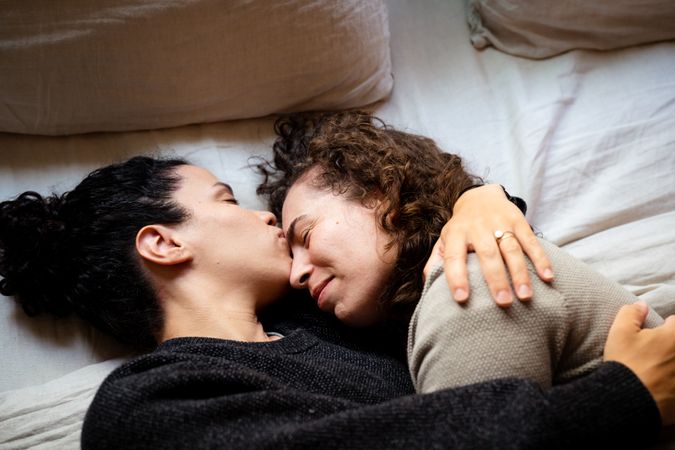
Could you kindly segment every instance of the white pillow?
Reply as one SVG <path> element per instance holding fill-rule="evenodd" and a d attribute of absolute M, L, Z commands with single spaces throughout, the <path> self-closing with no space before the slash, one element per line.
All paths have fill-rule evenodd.
<path fill-rule="evenodd" d="M 339 109 L 363 106 L 385 98 L 392 87 L 387 10 L 382 0 L 287 0 L 282 2 L 266 0 L 194 0 L 190 1 L 140 0 L 37 0 L 33 1 L 9 0 L 3 2 L 0 22 L 0 131 L 37 134 L 68 134 L 98 131 L 147 129 L 262 116 L 280 112 L 323 109 Z"/>
<path fill-rule="evenodd" d="M 467 11 L 472 43 L 476 48 L 481 49 L 491 45 L 500 50 L 513 55 L 536 59 L 545 58 L 574 49 L 608 50 L 652 42 L 675 39 L 675 0 L 563 0 L 559 1 L 543 0 L 469 0 Z"/>

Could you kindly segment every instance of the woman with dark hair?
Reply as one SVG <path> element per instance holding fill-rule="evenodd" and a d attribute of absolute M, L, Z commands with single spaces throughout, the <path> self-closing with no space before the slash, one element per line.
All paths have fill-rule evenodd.
<path fill-rule="evenodd" d="M 228 268 L 229 276 L 222 276 L 219 283 L 223 286 L 242 274 L 249 277 L 258 276 L 257 286 L 261 292 L 249 292 L 249 299 L 236 299 L 242 318 L 255 314 L 261 305 L 279 297 L 283 292 L 289 265 L 286 243 L 277 227 L 275 218 L 269 212 L 250 212 L 237 207 L 230 187 L 216 181 L 211 174 L 182 160 L 160 160 L 138 157 L 124 163 L 101 168 L 91 173 L 72 191 L 44 198 L 36 192 L 24 192 L 16 200 L 0 203 L 0 275 L 0 291 L 5 295 L 13 295 L 29 315 L 45 312 L 61 315 L 73 312 L 120 341 L 139 349 L 150 349 L 187 327 L 187 321 L 180 315 L 191 303 L 172 303 L 173 295 L 159 289 L 166 279 L 183 278 L 184 265 L 206 264 L 230 254 L 231 259 L 246 251 L 250 257 L 238 264 L 239 274 Z M 234 220 L 248 220 L 249 237 L 236 228 L 241 235 L 223 232 L 229 226 L 239 225 Z M 209 291 L 193 279 L 191 301 Z M 194 311 L 205 311 L 214 306 L 204 302 Z M 232 293 L 228 302 L 234 304 L 236 296 Z M 224 309 L 236 306 L 224 304 L 218 306 Z M 253 258 L 260 253 L 268 259 Z M 245 212 L 240 219 L 234 212 Z M 232 319 L 224 315 L 224 323 Z M 262 267 L 252 267 L 255 262 Z"/>
<path fill-rule="evenodd" d="M 16 200 L 0 203 L 0 256 L 0 293 L 14 296 L 27 314 L 34 315 L 45 312 L 61 316 L 74 312 L 122 342 L 141 348 L 152 348 L 163 325 L 162 315 L 155 292 L 138 259 L 133 257 L 133 243 L 139 228 L 152 223 L 177 224 L 186 219 L 188 213 L 171 199 L 178 182 L 174 169 L 187 163 L 181 160 L 158 161 L 140 158 L 123 165 L 104 168 L 91 173 L 75 190 L 62 195 L 42 196 L 35 192 L 24 192 Z"/>
<path fill-rule="evenodd" d="M 502 377 L 524 377 L 536 381 L 544 388 L 572 380 L 595 369 L 603 360 L 603 348 L 611 323 L 621 306 L 635 302 L 637 298 L 542 239 L 541 244 L 556 269 L 556 280 L 550 285 L 532 276 L 535 301 L 513 305 L 508 311 L 493 308 L 490 290 L 482 278 L 475 254 L 468 260 L 472 297 L 463 307 L 449 301 L 451 294 L 441 266 L 432 267 L 425 282 L 423 268 L 460 195 L 480 181 L 465 171 L 459 156 L 442 152 L 431 139 L 392 129 L 365 112 L 344 112 L 310 116 L 293 116 L 278 123 L 274 165 L 262 166 L 268 177 L 258 191 L 269 195 L 272 211 L 282 214 L 283 226 L 293 254 L 291 286 L 309 291 L 321 310 L 328 312 L 350 326 L 367 326 L 392 320 L 408 325 L 408 360 L 414 384 L 420 393 Z M 492 242 L 503 250 L 517 241 L 515 232 L 501 228 Z M 644 324 L 650 328 L 664 321 L 652 310 Z"/>
<path fill-rule="evenodd" d="M 127 343 L 143 348 L 158 343 L 153 351 L 123 364 L 106 378 L 87 412 L 82 433 L 82 448 L 321 448 L 464 447 L 468 446 L 563 447 L 593 443 L 645 444 L 657 439 L 660 423 L 675 423 L 672 401 L 675 388 L 675 347 L 666 344 L 644 356 L 653 338 L 675 343 L 675 325 L 644 331 L 635 326 L 645 315 L 638 307 L 625 309 L 617 320 L 613 339 L 608 340 L 607 357 L 618 362 L 604 363 L 596 372 L 563 388 L 543 392 L 525 380 L 501 380 L 414 397 L 406 365 L 385 340 L 375 338 L 370 332 L 345 329 L 302 299 L 276 302 L 287 290 L 290 267 L 289 248 L 272 214 L 239 208 L 231 188 L 206 170 L 178 160 L 164 161 L 139 157 L 95 171 L 70 192 L 46 198 L 31 192 L 0 204 L 0 271 L 3 293 L 14 294 L 27 312 L 76 313 Z"/>

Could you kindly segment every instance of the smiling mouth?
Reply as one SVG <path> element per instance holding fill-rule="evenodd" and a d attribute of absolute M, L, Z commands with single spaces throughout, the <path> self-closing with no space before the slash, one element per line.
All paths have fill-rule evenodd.
<path fill-rule="evenodd" d="M 329 277 L 312 290 L 311 295 L 314 300 L 318 302 L 320 298 L 321 294 L 327 285 L 331 280 L 332 282 L 333 277 Z"/>

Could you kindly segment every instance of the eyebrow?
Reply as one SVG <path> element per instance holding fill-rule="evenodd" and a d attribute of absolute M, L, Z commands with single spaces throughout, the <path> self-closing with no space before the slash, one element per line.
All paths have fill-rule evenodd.
<path fill-rule="evenodd" d="M 229 194 L 234 195 L 233 191 L 230 185 L 226 183 L 218 181 L 219 182 L 214 183 L 212 187 L 216 187 L 220 188 L 217 190 L 225 189 Z"/>
<path fill-rule="evenodd" d="M 308 214 L 304 214 L 295 218 L 291 223 L 286 234 L 287 243 L 288 242 L 294 242 L 295 238 L 295 232 L 296 232 L 295 228 L 298 222 L 306 218 Z"/>

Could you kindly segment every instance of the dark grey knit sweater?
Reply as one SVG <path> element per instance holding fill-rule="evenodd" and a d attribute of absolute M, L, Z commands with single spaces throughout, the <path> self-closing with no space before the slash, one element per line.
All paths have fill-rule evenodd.
<path fill-rule="evenodd" d="M 83 449 L 178 448 L 193 449 L 214 448 L 518 448 L 643 447 L 657 440 L 660 424 L 659 412 L 649 393 L 628 368 L 609 362 L 585 378 L 542 393 L 535 383 L 510 378 L 422 395 L 414 395 L 404 359 L 387 352 L 381 343 L 390 342 L 402 350 L 403 343 L 339 327 L 332 319 L 306 310 L 291 310 L 265 326 L 285 335 L 283 339 L 267 343 L 246 343 L 206 338 L 183 338 L 167 341 L 150 354 L 129 362 L 112 373 L 101 386 L 86 416 L 82 434 Z"/>

